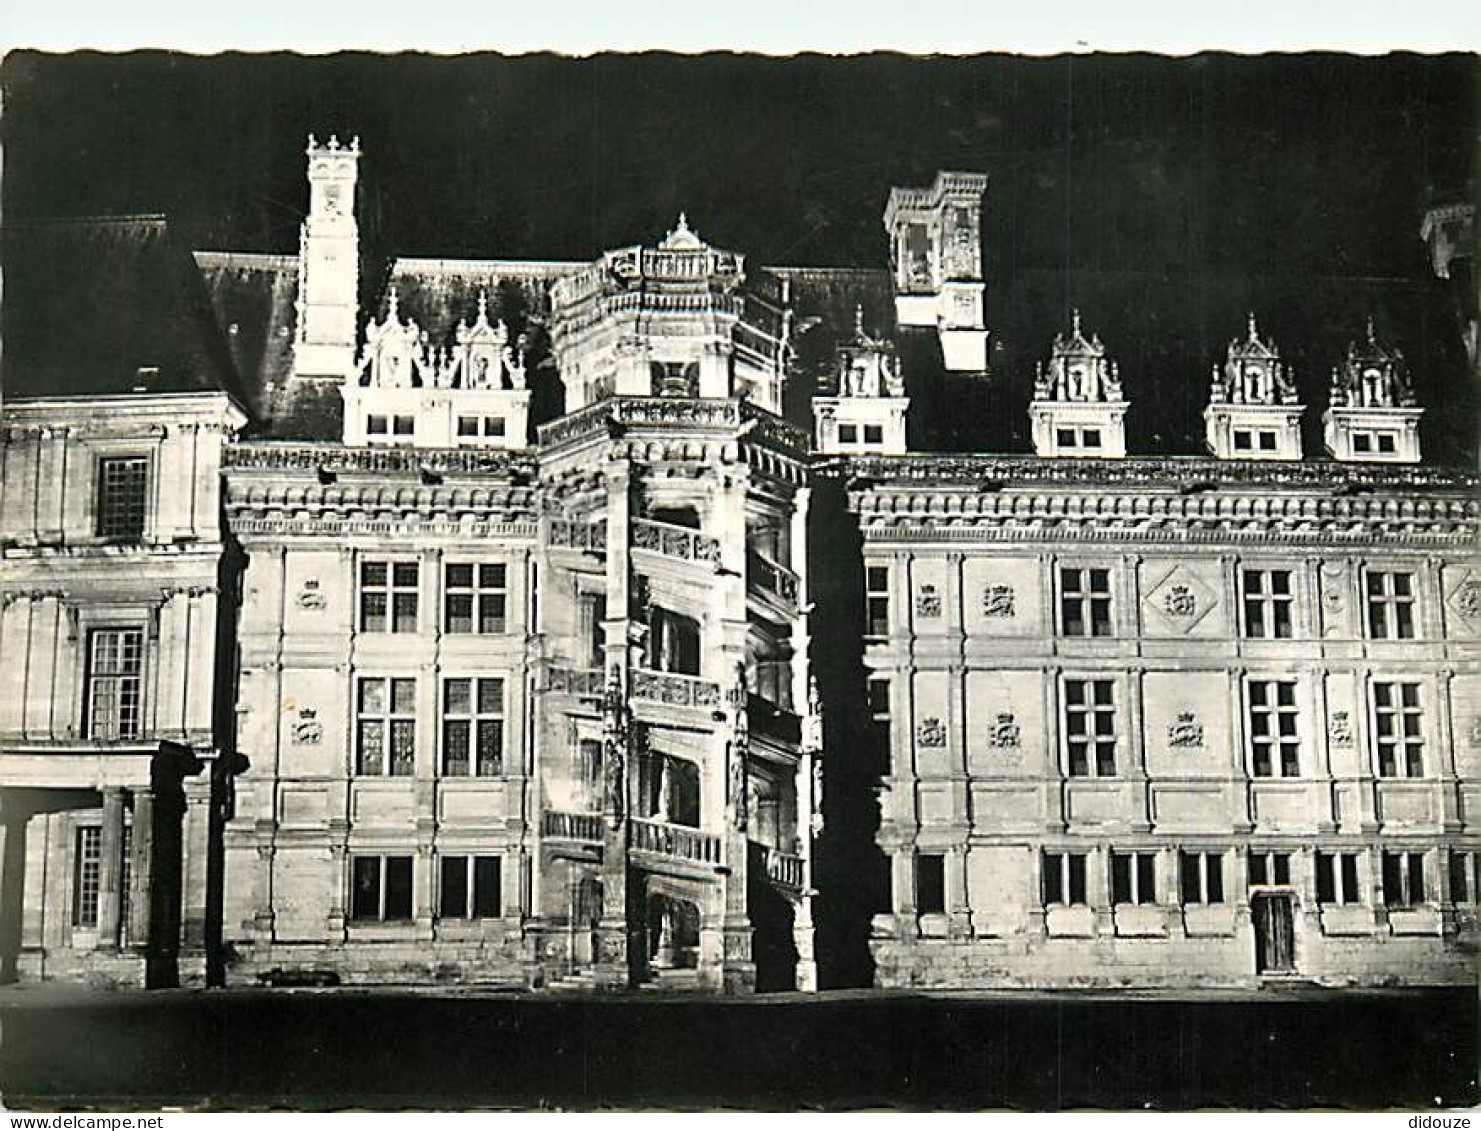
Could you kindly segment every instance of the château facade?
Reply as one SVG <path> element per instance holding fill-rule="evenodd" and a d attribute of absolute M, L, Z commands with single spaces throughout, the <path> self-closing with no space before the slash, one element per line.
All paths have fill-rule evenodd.
<path fill-rule="evenodd" d="M 845 892 L 872 891 L 867 943 L 877 986 L 1253 985 L 1267 978 L 1367 984 L 1454 982 L 1471 976 L 1481 878 L 1481 513 L 1474 473 L 1424 464 L 1410 364 L 1362 310 L 1320 405 L 1323 455 L 1303 451 L 1306 406 L 1289 362 L 1253 313 L 1228 311 L 1237 333 L 1201 389 L 1205 455 L 1136 452 L 1126 422 L 1147 389 L 1077 310 L 1051 335 L 1028 397 L 1029 454 L 924 451 L 911 417 L 923 386 L 994 387 L 992 308 L 980 226 L 988 178 L 958 171 L 888 196 L 889 270 L 760 266 L 706 241 L 684 215 L 667 234 L 580 262 L 396 258 L 371 282 L 356 215 L 360 144 L 309 140 L 309 202 L 297 256 L 205 251 L 176 256 L 161 218 L 77 221 L 22 234 L 49 263 L 109 256 L 196 317 L 149 303 L 108 325 L 109 349 L 68 373 L 8 371 L 0 512 L 0 688 L 0 956 L 6 976 L 129 984 L 375 982 L 728 991 L 818 988 Z"/>

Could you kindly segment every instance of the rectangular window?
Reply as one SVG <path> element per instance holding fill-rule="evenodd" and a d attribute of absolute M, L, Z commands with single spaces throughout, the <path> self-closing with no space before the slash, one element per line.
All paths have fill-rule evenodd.
<path fill-rule="evenodd" d="M 1072 429 L 1064 428 L 1056 429 L 1056 443 L 1058 447 L 1065 448 L 1075 447 L 1077 439 L 1076 432 Z"/>
<path fill-rule="evenodd" d="M 866 633 L 872 636 L 887 636 L 889 632 L 889 572 L 887 566 L 866 566 Z"/>
<path fill-rule="evenodd" d="M 415 678 L 390 678 L 372 677 L 359 679 L 357 702 L 356 773 L 366 776 L 412 776 L 415 767 L 416 683 Z"/>
<path fill-rule="evenodd" d="M 1252 449 L 1252 433 L 1247 430 L 1235 430 L 1233 434 L 1233 446 L 1236 451 L 1248 451 Z"/>
<path fill-rule="evenodd" d="M 856 425 L 852 424 L 840 424 L 838 427 L 838 437 L 840 443 L 852 444 L 857 442 L 858 438 L 858 429 Z"/>
<path fill-rule="evenodd" d="M 1481 902 L 1481 856 L 1481 852 L 1455 850 L 1449 854 L 1450 899 L 1456 905 L 1475 905 Z"/>
<path fill-rule="evenodd" d="M 1062 706 L 1062 730 L 1068 775 L 1074 777 L 1101 777 L 1114 776 L 1116 772 L 1116 712 L 1113 681 L 1108 679 L 1065 679 Z"/>
<path fill-rule="evenodd" d="M 1259 443 L 1259 447 L 1261 451 L 1276 451 L 1277 441 L 1276 433 L 1271 431 L 1262 431 L 1258 433 Z"/>
<path fill-rule="evenodd" d="M 1095 448 L 1099 448 L 1101 444 L 1100 431 L 1097 429 L 1084 429 L 1082 435 L 1082 446 L 1088 449 Z"/>
<path fill-rule="evenodd" d="M 497 776 L 502 773 L 504 736 L 504 680 L 500 678 L 450 678 L 443 681 L 442 770 L 443 776 Z"/>
<path fill-rule="evenodd" d="M 97 534 L 104 538 L 138 542 L 144 535 L 147 505 L 148 457 L 108 457 L 98 461 L 98 489 Z"/>
<path fill-rule="evenodd" d="M 1157 902 L 1155 878 L 1156 872 L 1156 854 L 1151 852 L 1112 852 L 1110 856 L 1112 899 L 1114 904 L 1151 904 Z"/>
<path fill-rule="evenodd" d="M 1300 774 L 1298 719 L 1295 682 L 1287 680 L 1250 680 L 1247 686 L 1247 727 L 1252 772 L 1255 777 L 1294 777 Z"/>
<path fill-rule="evenodd" d="M 504 563 L 470 564 L 447 564 L 444 574 L 444 631 L 451 633 L 503 633 L 507 631 L 507 567 Z"/>
<path fill-rule="evenodd" d="M 1353 434 L 1352 439 L 1352 445 L 1354 453 L 1364 454 L 1372 452 L 1372 436 L 1368 433 L 1358 432 Z"/>
<path fill-rule="evenodd" d="M 1290 638 L 1293 634 L 1293 592 L 1291 571 L 1279 569 L 1244 569 L 1241 574 L 1243 624 L 1244 636 L 1251 638 Z"/>
<path fill-rule="evenodd" d="M 360 566 L 360 630 L 367 632 L 413 633 L 417 631 L 419 591 L 419 562 L 364 561 Z"/>
<path fill-rule="evenodd" d="M 352 863 L 351 919 L 358 921 L 387 921 L 410 920 L 412 911 L 412 858 L 408 856 L 353 856 Z"/>
<path fill-rule="evenodd" d="M 414 417 L 409 415 L 394 415 L 393 420 L 393 433 L 397 436 L 410 436 L 414 435 L 415 426 Z"/>
<path fill-rule="evenodd" d="M 1396 449 L 1396 441 L 1394 435 L 1390 433 L 1381 433 L 1377 435 L 1378 452 L 1382 454 L 1393 454 Z"/>
<path fill-rule="evenodd" d="M 875 742 L 880 750 L 888 749 L 891 727 L 890 680 L 886 678 L 870 678 L 867 684 L 868 707 L 871 727 Z"/>
<path fill-rule="evenodd" d="M 366 432 L 368 436 L 385 436 L 389 433 L 388 419 L 385 415 L 377 414 L 368 414 L 366 424 Z"/>
<path fill-rule="evenodd" d="M 440 862 L 440 882 L 439 917 L 446 919 L 464 919 L 497 918 L 501 913 L 501 861 L 499 856 L 443 856 Z"/>
<path fill-rule="evenodd" d="M 1086 854 L 1077 852 L 1044 852 L 1042 862 L 1043 901 L 1045 906 L 1058 905 L 1086 905 Z"/>
<path fill-rule="evenodd" d="M 460 416 L 457 420 L 457 437 L 476 437 L 478 433 L 479 421 L 477 417 Z"/>
<path fill-rule="evenodd" d="M 1060 584 L 1060 630 L 1064 636 L 1111 636 L 1111 605 L 1110 570 L 1103 568 L 1061 568 L 1059 572 Z"/>
<path fill-rule="evenodd" d="M 1185 852 L 1179 853 L 1179 873 L 1181 901 L 1185 904 L 1221 904 L 1225 902 L 1223 880 L 1223 854 L 1216 852 Z"/>
<path fill-rule="evenodd" d="M 1415 601 L 1414 575 L 1410 572 L 1369 570 L 1366 574 L 1366 602 L 1368 634 L 1370 638 L 1380 640 L 1414 639 L 1415 635 L 1414 609 Z"/>
<path fill-rule="evenodd" d="M 504 437 L 506 433 L 506 426 L 504 417 L 483 417 L 483 436 L 488 437 Z"/>
<path fill-rule="evenodd" d="M 1284 886 L 1290 884 L 1290 853 L 1278 852 L 1251 851 L 1248 857 L 1249 886 Z"/>
<path fill-rule="evenodd" d="M 883 433 L 882 426 L 867 424 L 863 427 L 864 442 L 868 444 L 883 444 Z"/>
<path fill-rule="evenodd" d="M 96 629 L 89 634 L 87 684 L 87 736 L 96 741 L 131 741 L 140 738 L 142 713 L 142 676 L 144 637 L 142 629 Z"/>
<path fill-rule="evenodd" d="M 946 910 L 945 879 L 945 857 L 939 854 L 920 854 L 916 861 L 917 907 L 918 914 L 943 914 Z"/>
<path fill-rule="evenodd" d="M 1409 908 L 1424 904 L 1426 896 L 1424 870 L 1424 852 L 1420 851 L 1383 852 L 1383 890 L 1385 905 L 1390 908 Z"/>
<path fill-rule="evenodd" d="M 1418 682 L 1374 682 L 1373 687 L 1374 732 L 1379 777 L 1415 778 L 1423 776 L 1423 713 Z"/>
<path fill-rule="evenodd" d="M 73 926 L 81 928 L 97 928 L 99 924 L 99 913 L 102 855 L 101 851 L 102 831 L 99 826 L 81 826 L 76 829 L 75 853 L 73 875 Z"/>
<path fill-rule="evenodd" d="M 1323 904 L 1356 904 L 1362 902 L 1358 881 L 1358 854 L 1349 852 L 1330 853 L 1318 852 L 1316 858 L 1317 900 Z"/>

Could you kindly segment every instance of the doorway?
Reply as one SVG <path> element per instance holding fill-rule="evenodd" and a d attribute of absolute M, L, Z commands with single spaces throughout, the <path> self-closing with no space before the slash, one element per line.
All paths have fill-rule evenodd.
<path fill-rule="evenodd" d="M 1295 953 L 1294 896 L 1288 892 L 1259 892 L 1251 895 L 1252 920 L 1255 934 L 1256 962 L 1257 973 L 1264 975 L 1294 973 L 1296 968 Z"/>

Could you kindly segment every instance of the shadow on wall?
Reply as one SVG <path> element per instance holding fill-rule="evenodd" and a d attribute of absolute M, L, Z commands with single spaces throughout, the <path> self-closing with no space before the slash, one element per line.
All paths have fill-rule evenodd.
<path fill-rule="evenodd" d="M 888 744 L 871 724 L 863 659 L 864 603 L 862 544 L 856 524 L 846 509 L 843 484 L 825 479 L 815 488 L 810 513 L 808 568 L 815 608 L 811 662 L 824 709 L 823 798 L 824 829 L 815 847 L 816 939 L 820 988 L 871 987 L 875 969 L 869 946 L 872 915 L 888 910 L 888 862 L 875 843 L 881 816 L 876 789 L 888 769 Z"/>

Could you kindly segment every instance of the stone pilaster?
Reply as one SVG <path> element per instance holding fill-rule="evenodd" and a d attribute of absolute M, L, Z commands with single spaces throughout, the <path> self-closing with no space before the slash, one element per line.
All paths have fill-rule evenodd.
<path fill-rule="evenodd" d="M 152 881 L 154 826 L 154 792 L 150 789 L 134 789 L 133 794 L 133 823 L 131 847 L 129 907 L 131 915 L 127 933 L 131 947 L 143 951 L 150 947 L 153 888 Z"/>
<path fill-rule="evenodd" d="M 124 791 L 116 786 L 103 789 L 103 808 L 98 914 L 98 944 L 101 949 L 115 949 L 119 944 L 122 906 L 122 861 L 124 818 Z"/>

